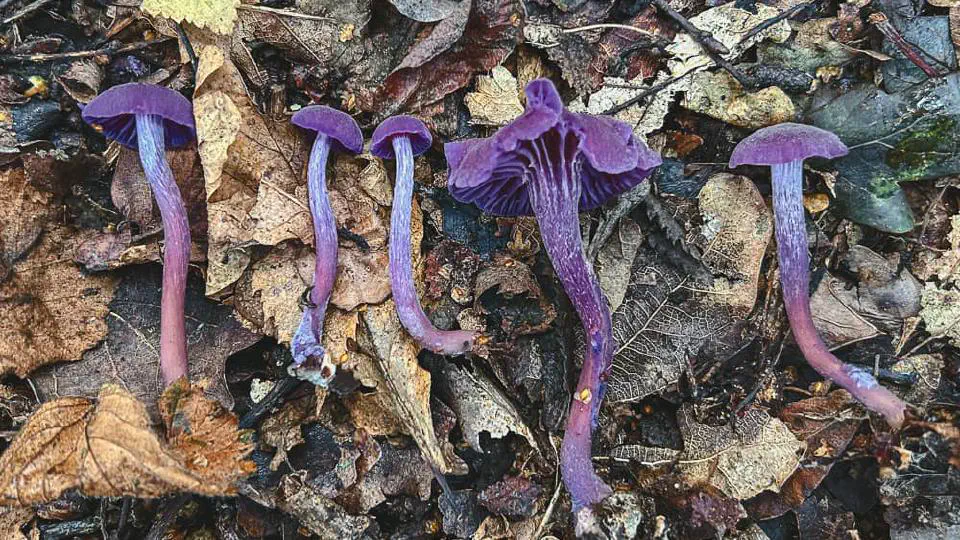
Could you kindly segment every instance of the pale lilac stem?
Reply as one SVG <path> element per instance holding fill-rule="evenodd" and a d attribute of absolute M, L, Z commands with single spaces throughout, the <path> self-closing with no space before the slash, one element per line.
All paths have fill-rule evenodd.
<path fill-rule="evenodd" d="M 392 291 L 400 321 L 409 334 L 424 347 L 436 353 L 447 355 L 459 355 L 471 350 L 478 334 L 468 331 L 445 331 L 436 328 L 427 317 L 421 305 L 414 285 L 411 249 L 411 222 L 413 187 L 413 174 L 414 162 L 410 140 L 404 136 L 398 136 L 392 139 L 396 162 L 396 180 L 391 218 L 389 253 L 389 263 Z"/>
<path fill-rule="evenodd" d="M 596 276 L 584 253 L 580 235 L 578 213 L 581 185 L 577 165 L 572 157 L 576 141 L 570 137 L 563 156 L 553 156 L 535 142 L 530 152 L 532 163 L 537 172 L 529 176 L 530 201 L 540 227 L 541 236 L 556 273 L 581 320 L 587 341 L 584 362 L 571 406 L 560 454 L 562 476 L 573 500 L 574 510 L 598 503 L 612 491 L 595 472 L 592 460 L 592 437 L 612 360 L 612 328 L 610 312 Z"/>
<path fill-rule="evenodd" d="M 842 387 L 869 409 L 883 415 L 891 427 L 898 428 L 904 420 L 905 404 L 891 392 L 877 382 L 868 372 L 842 362 L 832 354 L 821 339 L 814 325 L 809 303 L 809 261 L 808 244 L 804 216 L 802 189 L 802 160 L 772 166 L 773 203 L 781 282 L 786 311 L 794 338 L 808 362 L 818 373 Z"/>
<path fill-rule="evenodd" d="M 137 115 L 136 119 L 139 154 L 142 166 L 160 211 L 164 230 L 164 253 L 160 327 L 160 368 L 164 383 L 168 385 L 180 378 L 188 376 L 188 367 L 185 325 L 185 293 L 191 244 L 189 223 L 181 194 L 165 155 L 165 146 L 163 120 L 157 115 Z"/>
<path fill-rule="evenodd" d="M 310 304 L 304 309 L 299 327 L 291 341 L 291 350 L 294 360 L 294 365 L 300 366 L 312 358 L 316 359 L 315 365 L 329 365 L 322 342 L 324 318 L 336 277 L 338 240 L 335 218 L 328 198 L 326 182 L 326 169 L 330 148 L 329 137 L 319 132 L 313 144 L 308 166 L 308 190 L 315 235 L 315 261 L 314 284 L 309 296 Z M 322 378 L 333 374 L 321 374 Z"/>

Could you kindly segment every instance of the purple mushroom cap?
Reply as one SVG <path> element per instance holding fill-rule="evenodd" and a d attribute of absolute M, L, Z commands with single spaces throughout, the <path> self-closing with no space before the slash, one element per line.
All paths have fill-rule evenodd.
<path fill-rule="evenodd" d="M 409 138 L 411 145 L 413 156 L 417 156 L 429 149 L 432 143 L 432 137 L 429 131 L 422 121 L 414 117 L 405 115 L 397 115 L 389 118 L 380 124 L 373 133 L 371 147 L 372 154 L 383 159 L 394 159 L 394 149 L 392 143 L 392 139 L 399 136 L 405 136 Z"/>
<path fill-rule="evenodd" d="M 301 128 L 327 136 L 337 151 L 344 150 L 354 153 L 360 153 L 363 148 L 363 135 L 357 123 L 350 115 L 330 107 L 319 105 L 314 105 L 303 108 L 292 116 L 291 123 Z"/>
<path fill-rule="evenodd" d="M 195 129 L 192 105 L 186 98 L 177 92 L 157 85 L 137 83 L 129 83 L 112 87 L 98 96 L 83 109 L 82 118 L 89 124 L 100 129 L 106 137 L 112 139 L 133 150 L 138 148 L 136 121 L 136 115 L 154 115 L 163 118 L 165 146 L 169 148 L 176 148 L 185 146 L 195 139 Z"/>
<path fill-rule="evenodd" d="M 812 126 L 793 123 L 783 123 L 758 130 L 740 142 L 732 153 L 729 164 L 733 168 L 743 165 L 775 165 L 815 157 L 821 157 L 831 159 L 843 156 L 848 153 L 848 148 L 834 133 Z"/>
<path fill-rule="evenodd" d="M 445 152 L 450 168 L 449 190 L 454 197 L 463 202 L 472 202 L 488 213 L 505 216 L 533 215 L 526 187 L 525 172 L 530 161 L 522 143 L 543 137 L 559 140 L 560 132 L 573 131 L 577 146 L 565 148 L 555 159 L 577 159 L 582 154 L 580 209 L 586 211 L 597 207 L 642 182 L 661 161 L 661 157 L 634 138 L 631 125 L 610 118 L 574 113 L 565 110 L 556 89 L 549 80 L 539 79 L 526 86 L 527 106 L 523 114 L 489 138 L 446 143 Z"/>

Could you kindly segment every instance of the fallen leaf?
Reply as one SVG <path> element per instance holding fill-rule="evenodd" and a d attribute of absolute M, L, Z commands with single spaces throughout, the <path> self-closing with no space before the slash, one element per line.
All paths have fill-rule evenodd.
<path fill-rule="evenodd" d="M 925 323 L 927 332 L 936 337 L 946 337 L 956 346 L 960 346 L 960 290 L 953 289 L 949 290 L 928 282 L 922 291 L 920 316 Z"/>
<path fill-rule="evenodd" d="M 471 123 L 492 126 L 503 126 L 518 117 L 524 110 L 519 97 L 520 93 L 517 80 L 504 66 L 495 66 L 492 71 L 490 76 L 478 76 L 475 91 L 466 94 L 464 101 L 471 115 Z"/>
<path fill-rule="evenodd" d="M 834 465 L 843 455 L 864 420 L 865 416 L 845 390 L 836 390 L 825 396 L 819 396 L 788 404 L 779 416 L 799 440 L 804 441 L 805 451 L 799 467 L 787 478 L 778 491 L 764 491 L 744 503 L 752 518 L 762 520 L 774 518 L 800 507 L 828 475 Z"/>
<path fill-rule="evenodd" d="M 733 125 L 752 130 L 792 120 L 797 114 L 793 101 L 778 87 L 772 86 L 748 93 L 727 71 L 705 72 L 694 73 L 690 79 L 681 105 L 689 110 L 707 115 Z"/>
<path fill-rule="evenodd" d="M 453 45 L 464 33 L 472 6 L 473 0 L 462 0 L 454 9 L 452 13 L 436 25 L 428 36 L 415 44 L 399 64 L 393 71 L 408 68 L 416 68 L 433 59 Z"/>
<path fill-rule="evenodd" d="M 857 294 L 855 289 L 851 289 L 846 281 L 827 272 L 819 282 L 810 298 L 810 306 L 814 323 L 820 336 L 831 349 L 880 335 L 880 331 L 857 311 Z"/>
<path fill-rule="evenodd" d="M 53 398 L 68 396 L 95 397 L 104 383 L 119 384 L 143 403 L 157 423 L 157 401 L 164 387 L 159 374 L 160 305 L 162 269 L 156 266 L 145 266 L 128 272 L 118 285 L 106 317 L 107 336 L 100 345 L 84 354 L 82 361 L 51 366 L 36 373 L 34 381 L 41 395 Z M 206 393 L 222 403 L 229 411 L 233 405 L 233 398 L 227 388 L 224 373 L 224 364 L 229 356 L 255 343 L 260 338 L 245 329 L 232 315 L 232 309 L 205 299 L 201 282 L 196 275 L 188 277 L 185 311 L 190 375 L 193 380 L 205 380 L 211 383 Z"/>
<path fill-rule="evenodd" d="M 105 320 L 116 285 L 114 276 L 84 275 L 72 261 L 77 241 L 66 236 L 69 232 L 64 228 L 58 228 L 43 234 L 26 257 L 15 263 L 8 278 L 0 284 L 0 374 L 11 373 L 24 378 L 39 367 L 59 362 L 73 362 L 107 336 L 108 324 Z"/>
<path fill-rule="evenodd" d="M 256 244 L 272 246 L 289 239 L 297 239 L 306 244 L 312 243 L 312 229 L 305 182 L 307 140 L 288 122 L 276 122 L 261 115 L 247 94 L 242 77 L 234 64 L 224 58 L 223 52 L 213 44 L 201 47 L 198 69 L 210 74 L 198 81 L 194 99 L 194 116 L 197 124 L 198 150 L 204 169 L 208 207 L 209 260 L 207 278 L 207 294 L 214 297 L 236 281 L 250 262 L 248 248 Z"/>
<path fill-rule="evenodd" d="M 472 538 L 488 513 L 478 504 L 478 494 L 472 489 L 454 491 L 446 491 L 439 496 L 438 503 L 439 509 L 443 517 L 442 522 L 442 529 L 449 537 L 458 538 Z"/>
<path fill-rule="evenodd" d="M 467 85 L 474 75 L 487 72 L 500 63 L 514 50 L 520 34 L 519 29 L 522 18 L 520 3 L 516 0 L 476 0 L 462 37 L 443 53 L 415 68 L 405 68 L 391 73 L 384 82 L 382 89 L 374 95 L 361 99 L 361 107 L 365 110 L 388 114 L 401 110 L 416 112 L 435 104 L 449 94 Z"/>
<path fill-rule="evenodd" d="M 354 516 L 347 513 L 340 505 L 317 492 L 294 475 L 287 475 L 281 482 L 277 496 L 279 508 L 297 518 L 303 527 L 323 540 L 358 540 L 375 537 L 378 529 L 376 521 L 367 516 Z"/>
<path fill-rule="evenodd" d="M 39 539 L 39 534 L 29 537 L 21 531 L 29 523 L 35 519 L 36 513 L 33 508 L 13 507 L 0 507 L 0 537 L 11 540 L 31 540 L 32 537 Z"/>
<path fill-rule="evenodd" d="M 300 301 L 306 290 L 313 284 L 314 263 L 315 257 L 313 251 L 308 248 L 288 242 L 275 247 L 265 256 L 251 265 L 237 284 L 234 299 L 238 317 L 251 331 L 274 337 L 282 344 L 289 344 L 299 325 L 303 309 Z"/>
<path fill-rule="evenodd" d="M 702 261 L 714 274 L 713 285 L 701 284 L 679 271 L 648 247 L 637 249 L 623 302 L 613 314 L 613 334 L 617 344 L 608 389 L 608 399 L 613 402 L 634 401 L 663 390 L 676 383 L 690 360 L 707 347 L 711 356 L 737 350 L 744 339 L 744 322 L 756 302 L 760 266 L 772 232 L 772 221 L 765 202 L 750 179 L 725 173 L 712 176 L 700 193 L 700 210 L 704 223 L 697 237 L 703 254 Z"/>
<path fill-rule="evenodd" d="M 543 489 L 533 480 L 519 476 L 507 476 L 502 480 L 490 485 L 479 494 L 478 499 L 479 503 L 493 513 L 505 516 L 520 518 L 533 516 L 537 509 L 537 501 Z"/>
<path fill-rule="evenodd" d="M 573 101 L 568 108 L 572 111 L 601 115 L 641 94 L 649 91 L 652 87 L 666 82 L 670 77 L 661 71 L 651 83 L 644 83 L 643 76 L 639 76 L 631 80 L 616 78 L 605 78 L 601 88 L 587 97 L 586 101 Z M 640 102 L 629 106 L 615 113 L 613 117 L 633 126 L 634 133 L 637 137 L 646 142 L 649 134 L 663 127 L 665 119 L 676 92 L 683 89 L 684 80 L 669 85 L 650 95 Z"/>
<path fill-rule="evenodd" d="M 57 77 L 58 81 L 67 93 L 76 101 L 83 104 L 89 103 L 99 92 L 103 76 L 103 69 L 94 59 L 82 59 L 72 63 L 67 71 Z"/>
<path fill-rule="evenodd" d="M 270 470 L 275 471 L 288 459 L 288 452 L 293 448 L 305 442 L 301 426 L 308 417 L 308 412 L 304 409 L 302 401 L 292 401 L 284 404 L 282 408 L 262 422 L 259 429 L 260 439 L 263 444 L 275 448 L 276 452 L 270 462 Z"/>
<path fill-rule="evenodd" d="M 95 401 L 77 397 L 63 398 L 46 403 L 37 410 L 5 452 L 0 457 L 0 501 L 7 505 L 27 505 L 53 501 L 67 490 L 77 489 L 86 496 L 155 498 L 176 492 L 184 491 L 211 496 L 227 495 L 217 486 L 208 484 L 183 465 L 150 428 L 150 421 L 144 406 L 129 393 L 116 385 L 105 385 Z"/>
<path fill-rule="evenodd" d="M 10 167 L 0 171 L 0 226 L 0 275 L 5 276 L 11 269 L 12 264 L 23 256 L 37 240 L 42 232 L 44 224 L 51 216 L 53 195 L 46 191 L 39 189 L 32 184 L 22 168 Z"/>
<path fill-rule="evenodd" d="M 205 383 L 190 383 L 183 378 L 166 388 L 158 402 L 158 406 L 166 428 L 167 441 L 171 451 L 186 468 L 206 485 L 207 489 L 226 494 L 233 493 L 237 484 L 256 470 L 255 464 L 247 458 L 254 448 L 252 430 L 239 430 L 237 416 L 224 409 L 221 404 L 205 396 Z"/>
<path fill-rule="evenodd" d="M 188 22 L 202 28 L 207 28 L 220 34 L 229 35 L 233 33 L 233 29 L 237 19 L 237 7 L 241 2 L 237 0 L 144 0 L 140 7 L 143 12 L 151 15 L 169 18 L 179 22 Z"/>
<path fill-rule="evenodd" d="M 791 432 L 784 423 L 758 408 L 753 408 L 733 423 L 721 427 L 697 423 L 688 407 L 683 407 L 678 414 L 678 422 L 684 443 L 684 451 L 636 445 L 624 445 L 614 449 L 612 457 L 635 461 L 651 466 L 665 465 L 675 461 L 681 477 L 691 487 L 703 483 L 708 483 L 734 499 L 747 499 L 766 490 L 777 491 L 797 467 L 804 446 Z"/>
<path fill-rule="evenodd" d="M 447 18 L 456 11 L 459 5 L 466 3 L 469 5 L 469 0 L 450 0 L 388 0 L 402 15 L 420 22 L 434 22 Z"/>
<path fill-rule="evenodd" d="M 785 42 L 791 35 L 791 29 L 787 21 L 782 20 L 746 40 L 743 39 L 747 33 L 758 25 L 779 14 L 779 9 L 759 4 L 754 12 L 741 9 L 736 2 L 730 2 L 719 6 L 708 9 L 689 19 L 691 24 L 705 32 L 709 32 L 714 38 L 728 48 L 730 52 L 723 56 L 727 59 L 735 58 L 756 44 L 767 39 L 780 43 Z M 714 63 L 696 41 L 688 33 L 679 33 L 666 51 L 672 56 L 668 63 L 669 70 L 673 76 L 681 75 L 695 69 L 710 66 Z"/>
<path fill-rule="evenodd" d="M 396 447 L 390 443 L 378 444 L 372 436 L 367 442 L 371 449 L 367 454 L 375 454 L 374 456 L 362 457 L 358 460 L 358 473 L 360 477 L 356 483 L 338 496 L 337 501 L 350 511 L 357 514 L 365 514 L 392 496 L 407 495 L 426 501 L 431 497 L 431 485 L 435 478 L 430 465 L 417 447 Z"/>
<path fill-rule="evenodd" d="M 479 372 L 449 362 L 444 365 L 442 372 L 442 383 L 446 400 L 457 415 L 464 438 L 476 452 L 484 452 L 480 442 L 481 432 L 487 432 L 491 438 L 501 439 L 512 433 L 522 436 L 535 449 L 539 450 L 536 440 L 517 410 L 506 395 L 489 380 Z"/>
<path fill-rule="evenodd" d="M 376 306 L 370 306 L 361 315 L 366 334 L 360 337 L 359 345 L 369 356 L 375 359 L 383 381 L 376 387 L 391 397 L 394 414 L 404 426 L 404 430 L 413 438 L 430 463 L 440 471 L 445 472 L 449 470 L 434 430 L 430 408 L 431 374 L 419 366 L 416 358 L 421 348 L 403 329 L 396 313 L 396 307 L 392 300 Z"/>
<path fill-rule="evenodd" d="M 822 67 L 842 65 L 854 57 L 853 52 L 831 36 L 831 29 L 835 27 L 847 27 L 846 23 L 835 18 L 818 18 L 794 25 L 795 33 L 793 39 L 782 43 L 772 42 L 761 43 L 757 48 L 758 61 L 762 64 L 770 64 L 812 72 Z M 858 7 L 853 14 L 855 18 L 849 23 L 862 25 Z"/>

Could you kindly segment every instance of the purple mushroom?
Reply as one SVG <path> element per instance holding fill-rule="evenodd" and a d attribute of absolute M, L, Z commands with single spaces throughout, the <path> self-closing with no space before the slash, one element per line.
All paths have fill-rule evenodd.
<path fill-rule="evenodd" d="M 414 156 L 420 155 L 431 146 L 432 138 L 428 129 L 420 120 L 409 116 L 394 116 L 386 120 L 377 127 L 372 138 L 371 152 L 381 159 L 396 159 L 396 179 L 394 191 L 389 244 L 389 267 L 392 291 L 400 321 L 410 335 L 424 347 L 439 354 L 458 355 L 471 350 L 478 335 L 469 331 L 445 331 L 436 328 L 427 317 L 419 301 L 413 279 L 411 248 L 411 220 L 413 189 Z"/>
<path fill-rule="evenodd" d="M 535 215 L 540 226 L 541 236 L 556 273 L 580 317 L 586 334 L 586 356 L 574 396 L 561 449 L 561 472 L 576 509 L 600 502 L 611 490 L 596 474 L 592 465 L 591 438 L 611 365 L 613 345 L 610 311 L 594 272 L 583 251 L 578 215 L 579 211 L 593 209 L 642 182 L 661 161 L 657 155 L 635 138 L 629 125 L 612 119 L 572 113 L 565 110 L 554 86 L 548 79 L 531 81 L 526 88 L 527 106 L 523 114 L 490 138 L 448 143 L 444 150 L 450 167 L 449 190 L 460 201 L 474 203 L 486 212 L 498 215 Z"/>
<path fill-rule="evenodd" d="M 809 302 L 809 264 L 808 243 L 803 203 L 803 161 L 810 157 L 836 158 L 847 154 L 848 148 L 832 133 L 812 126 L 790 123 L 784 123 L 759 130 L 739 143 L 730 157 L 730 168 L 746 164 L 771 166 L 773 205 L 781 281 L 786 312 L 795 340 L 810 365 L 821 375 L 843 387 L 868 408 L 883 415 L 891 427 L 898 428 L 904 420 L 905 404 L 864 370 L 845 364 L 830 352 L 819 336 L 813 322 Z"/>
<path fill-rule="evenodd" d="M 326 167 L 330 149 L 359 153 L 363 146 L 363 137 L 358 125 L 349 115 L 326 106 L 309 106 L 294 114 L 291 120 L 293 124 L 314 133 L 315 137 L 308 165 L 308 188 L 310 207 L 313 219 L 315 239 L 315 263 L 314 282 L 297 331 L 291 341 L 291 350 L 294 361 L 290 368 L 291 374 L 325 387 L 335 374 L 335 366 L 322 345 L 323 324 L 326 310 L 336 277 L 338 240 L 336 224 L 327 193 L 326 182 Z"/>
<path fill-rule="evenodd" d="M 142 166 L 160 211 L 164 230 L 164 258 L 161 306 L 160 367 L 163 380 L 167 385 L 188 374 L 184 311 L 186 283 L 191 243 L 189 224 L 181 194 L 165 156 L 166 148 L 183 147 L 196 138 L 191 103 L 179 93 L 163 87 L 147 84 L 130 83 L 116 86 L 99 95 L 85 107 L 82 113 L 83 119 L 106 136 L 129 148 L 138 150 Z"/>

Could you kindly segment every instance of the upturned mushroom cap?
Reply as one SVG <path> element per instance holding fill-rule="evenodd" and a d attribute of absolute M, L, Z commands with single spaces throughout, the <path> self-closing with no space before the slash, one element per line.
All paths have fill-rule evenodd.
<path fill-rule="evenodd" d="M 102 131 L 104 136 L 132 149 L 138 149 L 137 138 L 136 115 L 141 114 L 160 116 L 164 122 L 165 145 L 169 148 L 183 147 L 195 139 L 195 128 L 191 103 L 178 92 L 157 85 L 137 83 L 129 83 L 112 87 L 95 98 L 82 110 L 82 118 L 90 125 Z"/>
<path fill-rule="evenodd" d="M 661 158 L 633 136 L 632 128 L 627 124 L 611 118 L 574 113 L 565 110 L 553 82 L 539 78 L 526 86 L 527 105 L 523 114 L 489 138 L 446 143 L 445 153 L 450 169 L 448 187 L 454 197 L 463 202 L 472 202 L 488 213 L 505 216 L 533 214 L 525 185 L 534 144 L 538 145 L 554 160 L 579 160 L 581 188 L 580 210 L 589 210 L 630 189 L 644 180 L 654 168 L 661 164 Z"/>
<path fill-rule="evenodd" d="M 301 128 L 327 136 L 339 150 L 344 150 L 354 153 L 361 153 L 363 146 L 363 138 L 362 133 L 357 123 L 350 115 L 327 106 L 314 105 L 303 108 L 292 116 L 291 123 Z"/>
<path fill-rule="evenodd" d="M 793 123 L 784 123 L 760 129 L 741 141 L 733 151 L 729 164 L 731 168 L 743 165 L 775 165 L 815 157 L 821 157 L 831 159 L 846 155 L 849 151 L 845 144 L 833 133 L 813 126 Z"/>
<path fill-rule="evenodd" d="M 371 153 L 383 159 L 395 159 L 392 141 L 395 137 L 404 136 L 409 138 L 414 156 L 420 155 L 430 148 L 432 141 L 432 136 L 424 123 L 415 117 L 404 115 L 392 116 L 384 121 L 377 127 L 372 136 Z"/>

